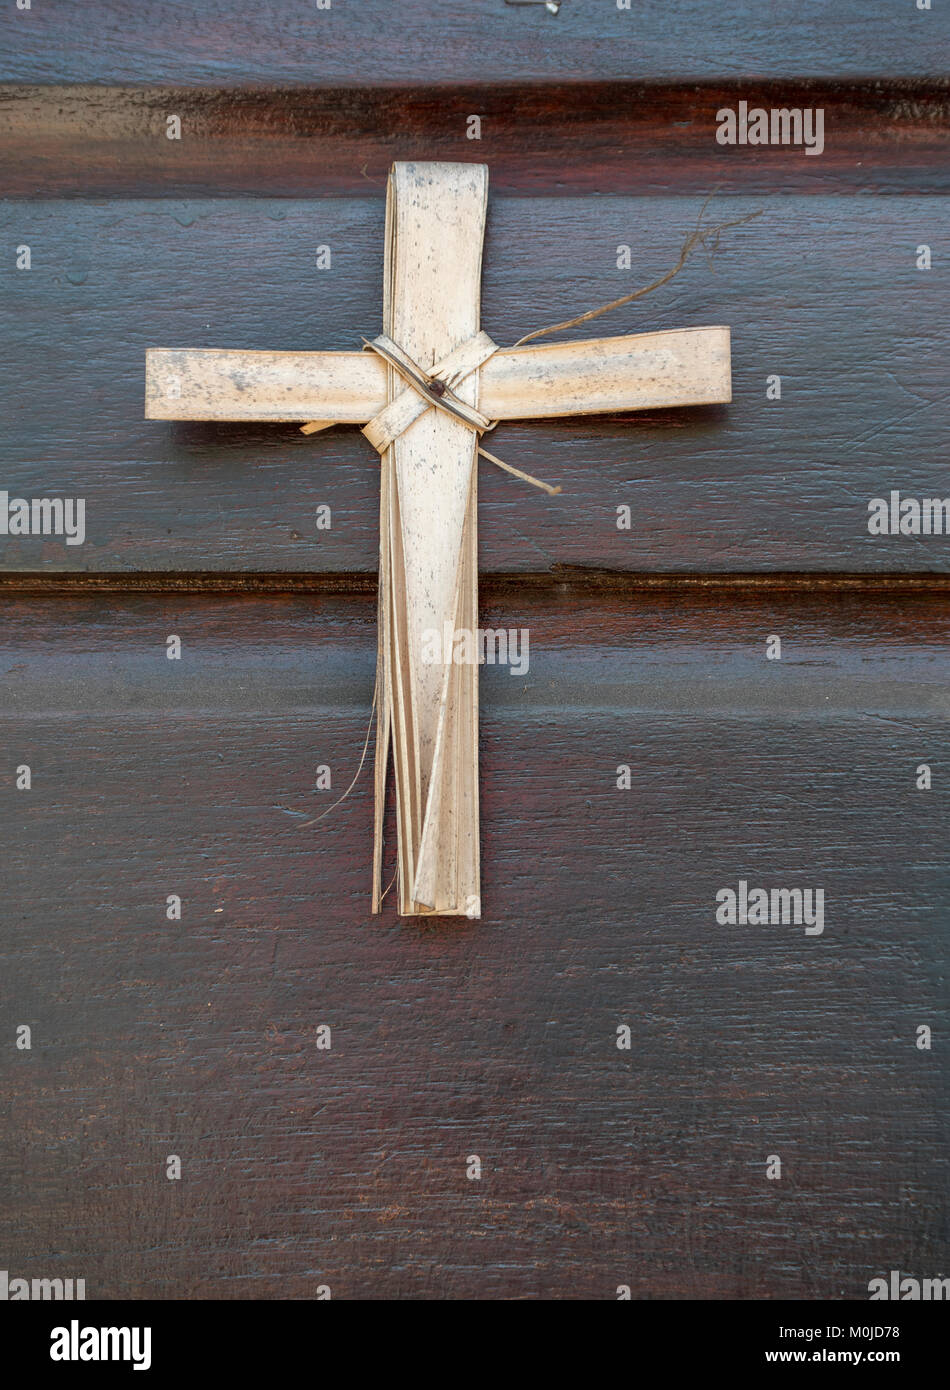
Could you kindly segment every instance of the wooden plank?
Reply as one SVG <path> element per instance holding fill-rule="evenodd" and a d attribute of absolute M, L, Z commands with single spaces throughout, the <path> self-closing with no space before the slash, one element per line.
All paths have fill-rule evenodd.
<path fill-rule="evenodd" d="M 490 164 L 494 194 L 602 196 L 689 193 L 704 196 L 714 187 L 726 193 L 946 192 L 950 178 L 945 154 L 950 118 L 950 80 L 908 81 L 893 71 L 886 81 L 780 83 L 746 82 L 646 86 L 631 81 L 434 88 L 430 86 L 253 91 L 205 91 L 180 87 L 0 87 L 0 177 L 6 196 L 328 196 L 382 197 L 391 163 L 401 160 L 482 161 Z M 717 142 L 717 113 L 742 101 L 750 108 L 822 109 L 825 134 L 821 155 L 809 157 L 802 146 L 724 147 Z M 181 139 L 167 139 L 169 116 L 181 121 Z M 481 119 L 481 139 L 468 139 L 472 113 Z"/>
<path fill-rule="evenodd" d="M 727 235 L 712 269 L 695 257 L 672 284 L 597 324 L 601 332 L 624 333 L 727 322 L 732 328 L 734 399 L 729 407 L 499 426 L 490 446 L 502 458 L 564 488 L 559 498 L 544 498 L 485 464 L 480 469 L 481 568 L 504 572 L 584 565 L 626 570 L 948 572 L 946 542 L 936 537 L 869 537 L 867 501 L 896 487 L 913 496 L 945 495 L 947 276 L 915 269 L 916 247 L 930 244 L 937 267 L 948 249 L 943 203 L 939 199 L 816 197 L 722 200 L 712 214 L 728 218 L 762 206 L 763 216 Z M 8 202 L 0 211 L 7 246 L 31 245 L 33 270 L 17 272 L 12 254 L 0 267 L 6 354 L 0 372 L 2 479 L 11 496 L 62 495 L 86 498 L 86 544 L 72 547 L 53 537 L 0 538 L 0 566 L 8 570 L 242 570 L 376 573 L 379 460 L 354 428 L 305 437 L 292 425 L 166 425 L 141 419 L 145 350 L 154 343 L 246 350 L 352 350 L 380 329 L 383 202 L 349 199 L 179 202 L 162 199 L 114 203 Z M 481 323 L 500 345 L 649 282 L 671 266 L 700 206 L 694 199 L 494 199 L 489 210 Z M 767 400 L 767 376 L 782 377 L 782 401 Z M 631 506 L 632 530 L 617 530 L 617 506 Z M 331 508 L 332 528 L 316 530 L 319 506 Z M 320 245 L 331 247 L 331 269 L 315 268 Z M 630 247 L 631 269 L 617 269 L 621 246 Z"/>
<path fill-rule="evenodd" d="M 19 1143 L 0 1154 L 0 1174 L 19 1199 L 0 1214 L 0 1242 L 11 1273 L 85 1276 L 90 1297 L 309 1298 L 325 1282 L 336 1297 L 611 1298 L 622 1281 L 639 1297 L 866 1298 L 868 1280 L 896 1265 L 919 1274 L 946 1268 L 947 1246 L 934 1216 L 946 1187 L 946 1100 L 933 1053 L 914 1045 L 920 1023 L 946 1036 L 947 722 L 950 711 L 950 602 L 903 595 L 675 595 L 595 600 L 570 588 L 529 595 L 515 584 L 483 601 L 482 624 L 529 628 L 531 667 L 522 679 L 492 666 L 482 670 L 483 921 L 443 926 L 368 918 L 367 860 L 373 832 L 370 777 L 319 827 L 300 828 L 350 780 L 367 726 L 376 658 L 373 596 L 64 598 L 6 603 L 0 633 L 0 727 L 9 765 L 32 764 L 30 793 L 2 778 L 5 896 L 0 942 L 6 1026 L 31 1025 L 33 1050 L 4 1052 L 7 1120 Z M 826 888 L 826 931 L 717 926 L 715 892 L 739 879 Z M 783 635 L 783 661 L 764 660 L 767 633 Z M 332 765 L 333 788 L 314 792 L 315 764 Z M 933 790 L 914 789 L 919 762 L 933 763 Z M 183 636 L 182 661 L 165 660 L 167 633 Z M 765 1180 L 767 1154 L 783 1156 L 783 1180 Z M 182 1183 L 164 1178 L 169 1153 L 183 1158 Z M 166 920 L 167 894 L 182 895 L 182 922 Z M 483 1159 L 481 1183 L 464 1179 L 470 1153 Z M 617 1051 L 616 1028 L 629 1024 L 633 1050 Z M 332 1027 L 331 1051 L 316 1048 L 317 1025 Z M 615 787 L 620 763 L 632 767 L 631 790 Z"/>
<path fill-rule="evenodd" d="M 564 0 L 556 17 L 539 8 L 510 7 L 497 0 L 472 5 L 431 0 L 335 0 L 320 9 L 313 2 L 269 12 L 253 0 L 163 0 L 161 6 L 126 7 L 120 0 L 93 0 L 83 6 L 83 25 L 78 29 L 68 11 L 34 2 L 29 14 L 10 7 L 0 17 L 3 80 L 50 82 L 175 82 L 219 85 L 333 82 L 357 86 L 403 81 L 423 75 L 432 83 L 456 84 L 463 78 L 530 80 L 554 76 L 708 80 L 729 76 L 879 76 L 942 73 L 938 57 L 948 38 L 946 16 L 938 4 L 929 12 L 898 10 L 886 0 L 867 0 L 858 8 L 804 0 L 792 10 L 760 6 L 748 0 L 722 5 L 710 0 L 681 0 L 674 12 L 658 7 Z"/>

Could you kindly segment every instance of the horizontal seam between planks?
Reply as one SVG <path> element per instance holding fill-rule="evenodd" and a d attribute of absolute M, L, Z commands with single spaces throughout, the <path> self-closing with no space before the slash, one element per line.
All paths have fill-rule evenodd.
<path fill-rule="evenodd" d="M 554 593 L 569 588 L 577 591 L 686 593 L 692 591 L 750 593 L 872 593 L 944 596 L 950 592 L 950 574 L 929 573 L 875 574 L 848 572 L 698 573 L 672 572 L 626 572 L 562 565 L 545 572 L 481 572 L 478 585 L 482 596 L 515 589 Z M 293 594 L 298 593 L 376 595 L 378 578 L 372 572 L 259 572 L 169 571 L 133 573 L 0 573 L 0 593 L 8 596 L 81 593 L 125 594 L 148 593 Z"/>

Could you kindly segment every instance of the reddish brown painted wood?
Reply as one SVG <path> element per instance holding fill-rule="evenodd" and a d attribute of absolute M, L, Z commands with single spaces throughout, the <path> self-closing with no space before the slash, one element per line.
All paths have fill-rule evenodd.
<path fill-rule="evenodd" d="M 950 88 L 946 80 L 908 81 L 897 75 L 883 82 L 730 83 L 646 86 L 630 82 L 364 89 L 244 90 L 97 87 L 0 87 L 0 173 L 7 196 L 350 196 L 380 197 L 393 160 L 474 160 L 490 163 L 495 193 L 526 195 L 707 194 L 713 186 L 730 193 L 946 192 Z M 821 107 L 825 113 L 825 147 L 821 156 L 806 156 L 802 148 L 719 146 L 715 113 L 744 99 L 753 107 Z M 182 140 L 168 140 L 165 121 L 173 113 L 181 118 Z M 469 115 L 481 116 L 481 140 L 467 138 Z"/>
<path fill-rule="evenodd" d="M 18 1140 L 1 1161 L 17 1205 L 0 1219 L 5 1262 L 18 1273 L 86 1276 L 91 1297 L 309 1297 L 326 1281 L 336 1297 L 612 1297 L 622 1281 L 639 1297 L 866 1297 L 868 1279 L 894 1266 L 923 1273 L 944 1267 L 937 1211 L 947 1182 L 941 1069 L 945 1031 L 946 742 L 950 608 L 946 598 L 783 595 L 602 601 L 565 591 L 494 594 L 481 621 L 531 629 L 531 672 L 523 679 L 483 670 L 482 748 L 485 920 L 437 926 L 368 917 L 371 791 L 368 779 L 319 827 L 301 825 L 334 794 L 310 791 L 317 762 L 333 765 L 336 793 L 356 762 L 368 718 L 375 644 L 372 598 L 83 597 L 6 603 L 0 637 L 6 899 L 0 950 L 5 1032 L 30 1022 L 34 1051 L 2 1050 L 9 1123 Z M 714 892 L 739 878 L 826 886 L 827 932 L 716 927 Z M 764 1180 L 764 1157 L 778 1151 L 787 1165 L 781 1184 Z M 33 791 L 13 792 L 11 768 L 32 763 Z M 477 1152 L 485 1165 L 481 1185 L 464 1180 L 464 1158 Z M 764 635 L 782 633 L 784 661 L 764 661 Z M 919 761 L 934 764 L 934 791 L 913 790 Z M 167 893 L 183 895 L 183 923 L 165 921 Z M 934 1052 L 914 1048 L 918 1023 L 934 1025 Z M 165 661 L 167 632 L 183 635 L 183 661 Z M 184 1159 L 180 1186 L 162 1176 L 169 1152 Z M 315 1050 L 315 1026 L 332 1025 L 332 1052 Z M 629 1022 L 633 1052 L 616 1051 L 615 1028 Z M 634 770 L 629 793 L 614 787 L 619 762 Z"/>
<path fill-rule="evenodd" d="M 5 843 L 0 1002 L 6 1137 L 0 1156 L 2 1264 L 20 1275 L 86 1277 L 91 1297 L 311 1298 L 323 1282 L 339 1297 L 613 1297 L 622 1282 L 639 1298 L 861 1298 L 875 1274 L 946 1272 L 946 784 L 950 611 L 945 541 L 869 541 L 866 499 L 889 489 L 945 494 L 946 262 L 947 12 L 891 3 L 634 6 L 565 0 L 558 18 L 489 1 L 333 0 L 332 11 L 238 0 L 89 1 L 81 12 L 36 0 L 0 13 L 3 361 L 0 365 L 0 489 L 87 497 L 90 544 L 4 543 L 0 636 L 0 809 Z M 484 159 L 493 171 L 483 319 L 501 342 L 616 295 L 666 270 L 703 196 L 718 184 L 724 217 L 762 204 L 765 216 L 728 239 L 712 275 L 701 261 L 608 330 L 731 322 L 737 396 L 729 409 L 500 429 L 496 450 L 566 489 L 552 503 L 485 469 L 481 497 L 482 624 L 530 628 L 530 673 L 482 672 L 483 922 L 424 925 L 369 917 L 370 780 L 316 827 L 302 828 L 346 783 L 361 754 L 373 682 L 377 469 L 354 431 L 306 440 L 290 429 L 153 429 L 140 418 L 144 346 L 350 347 L 379 328 L 382 182 L 391 159 Z M 740 879 L 826 887 L 826 935 L 715 925 L 715 891 Z M 720 148 L 714 113 L 739 101 L 826 108 L 826 153 Z M 783 375 L 782 406 L 764 401 L 765 374 Z M 311 791 L 317 764 L 333 766 L 333 791 Z M 315 506 L 329 502 L 334 530 L 313 532 Z M 167 893 L 183 894 L 183 923 L 164 918 Z M 165 660 L 167 633 L 183 635 L 184 661 Z M 183 1156 L 183 1183 L 165 1181 L 167 1154 Z M 333 245 L 333 272 L 313 269 L 318 244 Z M 764 661 L 767 634 L 782 635 L 783 662 Z M 13 768 L 33 766 L 33 790 L 14 791 Z M 35 253 L 28 277 L 12 269 L 21 242 Z M 933 246 L 935 271 L 914 270 L 919 243 Z M 784 1159 L 782 1183 L 764 1180 L 766 1154 Z M 11 1045 L 19 1022 L 33 1026 L 31 1053 Z M 164 139 L 168 112 L 183 116 L 183 141 Z M 920 761 L 934 767 L 933 791 L 913 787 Z M 634 531 L 615 529 L 617 504 L 633 506 Z M 463 1176 L 471 1152 L 486 1165 L 481 1185 Z M 920 1023 L 934 1027 L 934 1051 L 914 1047 Z M 634 270 L 616 270 L 617 244 L 632 246 Z M 330 1054 L 314 1047 L 320 1022 L 334 1029 Z M 471 113 L 483 116 L 482 141 L 464 139 Z M 613 1045 L 622 1022 L 632 1027 L 632 1053 Z M 631 791 L 616 790 L 617 764 L 631 765 Z"/>

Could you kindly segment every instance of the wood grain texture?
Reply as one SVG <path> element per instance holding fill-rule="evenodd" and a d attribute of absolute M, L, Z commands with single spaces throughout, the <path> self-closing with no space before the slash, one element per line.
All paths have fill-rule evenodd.
<path fill-rule="evenodd" d="M 731 324 L 734 398 L 730 406 L 502 426 L 494 433 L 492 451 L 565 490 L 552 500 L 482 465 L 480 509 L 481 568 L 490 571 L 552 571 L 563 563 L 626 570 L 948 572 L 947 539 L 868 537 L 867 500 L 896 486 L 913 495 L 945 495 L 947 277 L 938 268 L 950 250 L 942 199 L 857 197 L 721 199 L 711 213 L 724 219 L 762 206 L 761 218 L 726 235 L 712 268 L 696 257 L 669 286 L 598 324 L 615 334 L 720 322 Z M 87 543 L 70 548 L 54 538 L 0 540 L 3 569 L 376 572 L 379 463 L 355 428 L 304 437 L 292 426 L 167 425 L 142 420 L 144 353 L 150 344 L 278 350 L 352 350 L 381 327 L 383 202 L 365 199 L 156 201 L 6 203 L 0 217 L 6 245 L 31 244 L 34 269 L 17 273 L 11 253 L 0 267 L 6 352 L 0 371 L 2 483 L 15 495 L 76 495 L 87 498 Z M 700 207 L 695 199 L 492 198 L 483 277 L 482 324 L 500 345 L 648 282 L 670 267 Z M 914 251 L 930 243 L 937 268 L 918 272 Z M 783 376 L 782 402 L 766 400 L 766 376 Z M 616 530 L 616 506 L 632 506 L 633 530 Z M 332 509 L 332 530 L 315 531 L 319 505 Z M 631 247 L 632 270 L 617 270 L 617 246 Z M 332 248 L 332 269 L 315 269 L 320 245 Z"/>
<path fill-rule="evenodd" d="M 168 0 L 130 8 L 119 0 L 86 0 L 81 26 L 70 11 L 35 2 L 28 13 L 8 7 L 0 18 L 1 77 L 40 82 L 178 81 L 199 84 L 339 82 L 356 86 L 407 80 L 425 71 L 430 82 L 456 83 L 476 73 L 485 80 L 591 76 L 709 79 L 726 76 L 871 75 L 942 73 L 938 52 L 948 37 L 946 15 L 938 5 L 930 12 L 896 8 L 886 0 L 867 0 L 858 8 L 805 0 L 793 9 L 759 5 L 750 0 L 684 0 L 675 8 L 636 5 L 622 12 L 613 0 L 565 0 L 557 16 L 492 0 L 472 4 L 425 0 L 336 0 L 321 10 L 310 0 L 270 7 L 253 0 Z"/>
<path fill-rule="evenodd" d="M 865 1298 L 868 1279 L 895 1266 L 922 1274 L 947 1264 L 939 1211 L 946 1188 L 945 988 L 950 601 L 865 595 L 655 596 L 596 604 L 569 589 L 520 598 L 516 586 L 482 606 L 482 623 L 530 628 L 531 671 L 520 680 L 487 666 L 482 673 L 483 921 L 440 926 L 368 916 L 371 778 L 319 827 L 300 827 L 349 780 L 366 730 L 376 655 L 372 596 L 58 598 L 7 603 L 0 633 L 5 899 L 0 950 L 4 1031 L 30 1023 L 34 1050 L 0 1052 L 8 1125 L 17 1142 L 0 1159 L 16 1208 L 0 1217 L 4 1262 L 17 1274 L 86 1276 L 89 1297 L 309 1297 L 325 1282 L 336 1297 L 612 1297 L 621 1281 L 638 1297 Z M 826 933 L 809 941 L 795 928 L 717 927 L 713 894 L 738 880 L 825 886 Z M 34 789 L 15 793 L 9 768 L 28 760 Z M 334 789 L 312 792 L 317 763 L 333 765 Z M 783 661 L 764 661 L 764 636 L 783 635 Z M 913 789 L 918 762 L 934 765 L 933 791 Z M 466 1182 L 463 1163 L 476 1152 L 485 1166 L 482 1183 Z M 165 920 L 167 893 L 182 894 L 183 922 Z M 780 1153 L 783 1181 L 765 1181 L 764 1156 Z M 918 1024 L 934 1026 L 934 1052 L 915 1049 Z M 165 660 L 167 633 L 183 636 L 182 662 Z M 163 1177 L 168 1154 L 183 1157 L 182 1182 Z M 616 1050 L 616 1027 L 631 1025 L 633 1051 Z M 617 764 L 632 766 L 632 789 L 615 789 Z M 314 1046 L 319 1023 L 333 1028 L 329 1054 Z"/>
<path fill-rule="evenodd" d="M 490 164 L 494 193 L 542 196 L 566 194 L 592 196 L 688 193 L 704 196 L 714 187 L 730 193 L 946 192 L 950 178 L 946 154 L 950 119 L 950 80 L 908 81 L 893 70 L 884 81 L 646 85 L 629 82 L 399 87 L 367 90 L 349 88 L 257 91 L 182 87 L 0 86 L 0 177 L 6 196 L 328 196 L 382 197 L 390 164 L 402 160 L 482 161 Z M 741 101 L 768 108 L 822 108 L 826 136 L 821 156 L 807 156 L 802 147 L 726 147 L 716 143 L 716 111 Z M 181 118 L 181 140 L 167 139 L 168 115 Z M 468 139 L 469 116 L 481 117 L 481 139 Z"/>

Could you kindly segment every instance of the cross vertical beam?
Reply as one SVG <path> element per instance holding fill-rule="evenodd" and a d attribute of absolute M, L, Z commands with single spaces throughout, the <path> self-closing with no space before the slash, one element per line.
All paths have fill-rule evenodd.
<path fill-rule="evenodd" d="M 379 644 L 380 672 L 376 758 L 376 813 L 374 863 L 374 911 L 379 909 L 382 821 L 389 740 L 392 735 L 397 799 L 400 912 L 479 915 L 478 754 L 478 669 L 475 663 L 427 663 L 423 657 L 435 633 L 440 644 L 446 625 L 474 633 L 477 627 L 477 438 L 469 427 L 438 410 L 428 409 L 390 445 L 382 459 Z M 483 165 L 395 164 L 387 191 L 384 329 L 422 368 L 428 369 L 479 332 L 482 251 L 487 200 L 487 170 Z M 478 371 L 459 385 L 457 395 L 477 406 Z M 388 374 L 387 401 L 403 393 L 406 385 L 391 368 Z"/>

